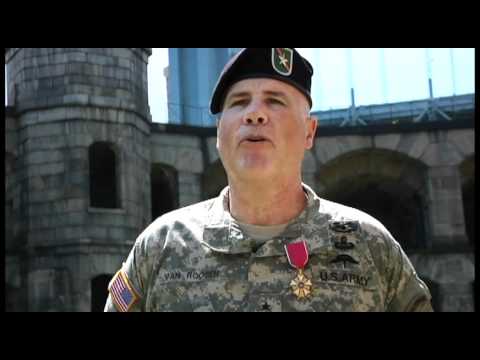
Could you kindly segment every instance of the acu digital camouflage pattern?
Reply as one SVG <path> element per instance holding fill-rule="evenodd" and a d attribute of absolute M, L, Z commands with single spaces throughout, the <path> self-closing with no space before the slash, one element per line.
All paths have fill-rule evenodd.
<path fill-rule="evenodd" d="M 256 242 L 243 233 L 228 211 L 228 187 L 223 190 L 219 197 L 165 214 L 152 223 L 139 237 L 122 268 L 141 298 L 130 310 L 135 311 L 432 311 L 429 291 L 425 284 L 418 276 L 404 252 L 381 223 L 361 211 L 319 198 L 308 186 L 303 185 L 308 197 L 307 209 L 280 235 L 266 242 L 256 250 Z M 309 251 L 309 260 L 304 273 L 313 283 L 312 296 L 305 300 L 297 300 L 289 285 L 297 272 L 289 265 L 283 245 L 305 238 Z M 117 311 L 109 295 L 104 311 Z"/>

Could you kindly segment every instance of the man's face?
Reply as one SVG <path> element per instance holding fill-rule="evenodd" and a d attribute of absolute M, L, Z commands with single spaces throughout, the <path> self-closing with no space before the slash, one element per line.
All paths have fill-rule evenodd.
<path fill-rule="evenodd" d="M 265 78 L 242 80 L 234 84 L 227 93 L 217 131 L 217 147 L 228 176 L 245 180 L 271 179 L 275 177 L 290 176 L 300 176 L 301 166 L 305 150 L 312 147 L 317 124 L 316 120 L 309 118 L 309 105 L 305 96 L 294 87 L 284 82 Z"/>

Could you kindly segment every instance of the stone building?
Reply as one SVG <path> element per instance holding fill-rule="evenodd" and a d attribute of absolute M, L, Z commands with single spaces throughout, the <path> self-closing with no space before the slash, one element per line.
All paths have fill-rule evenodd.
<path fill-rule="evenodd" d="M 147 65 L 151 48 L 10 48 L 5 51 L 7 70 L 9 103 L 6 108 L 5 129 L 5 191 L 6 311 L 97 311 L 103 309 L 108 281 L 124 260 L 139 233 L 154 219 L 165 212 L 215 196 L 226 184 L 226 178 L 215 147 L 216 128 L 152 123 L 147 98 Z M 405 103 L 390 107 L 374 106 L 365 110 L 363 117 L 375 120 L 362 127 L 327 126 L 342 117 L 336 111 L 319 113 L 320 123 L 314 148 L 306 154 L 303 170 L 304 181 L 326 198 L 363 209 L 383 222 L 403 246 L 420 275 L 426 280 L 434 296 L 434 307 L 440 311 L 473 311 L 474 261 L 474 101 L 473 95 L 454 98 L 461 106 L 444 108 L 451 120 L 416 122 L 410 121 L 414 116 L 404 111 Z M 420 108 L 429 102 L 413 104 Z"/>

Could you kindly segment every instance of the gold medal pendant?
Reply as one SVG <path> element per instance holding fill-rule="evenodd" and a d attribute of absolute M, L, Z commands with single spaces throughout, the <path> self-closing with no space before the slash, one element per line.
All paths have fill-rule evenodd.
<path fill-rule="evenodd" d="M 311 295 L 312 288 L 312 284 L 311 280 L 306 277 L 303 271 L 303 269 L 298 269 L 298 272 L 296 278 L 291 281 L 290 284 L 292 291 L 296 296 L 299 300 L 303 299 Z"/>
<path fill-rule="evenodd" d="M 306 277 L 304 273 L 304 268 L 308 262 L 308 249 L 304 240 L 296 243 L 292 243 L 285 245 L 285 249 L 289 263 L 294 268 L 298 270 L 297 276 L 290 282 L 290 286 L 294 295 L 300 300 L 304 299 L 311 295 L 312 289 L 312 284 L 311 280 Z"/>

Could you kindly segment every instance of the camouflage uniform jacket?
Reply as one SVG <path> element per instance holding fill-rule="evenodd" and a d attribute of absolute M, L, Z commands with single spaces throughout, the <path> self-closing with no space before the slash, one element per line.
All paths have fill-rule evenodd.
<path fill-rule="evenodd" d="M 290 223 L 282 234 L 266 242 L 258 248 L 254 248 L 255 241 L 243 233 L 228 211 L 228 187 L 216 198 L 173 211 L 158 218 L 140 234 L 126 261 L 109 285 L 110 292 L 104 311 L 432 311 L 429 290 L 419 277 L 400 246 L 380 222 L 361 211 L 319 198 L 307 185 L 303 184 L 308 200 L 307 207 L 297 219 Z M 305 299 L 297 299 L 289 285 L 298 272 L 289 265 L 284 245 L 306 239 L 309 255 L 309 260 L 304 273 L 312 282 L 311 295 Z M 112 282 L 121 275 L 120 292 L 123 291 L 123 306 L 112 298 Z"/>

